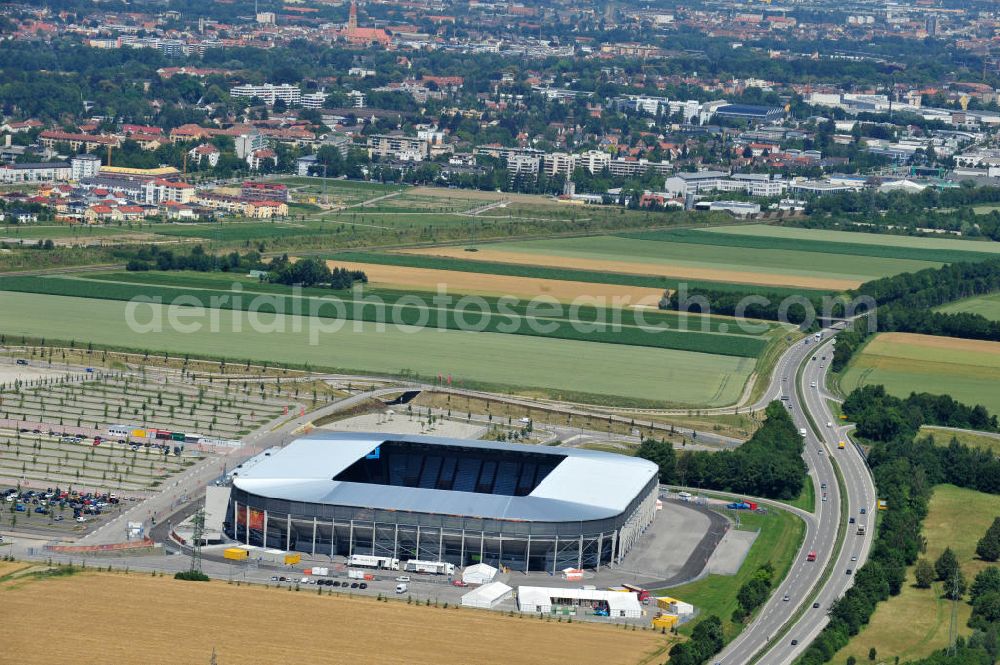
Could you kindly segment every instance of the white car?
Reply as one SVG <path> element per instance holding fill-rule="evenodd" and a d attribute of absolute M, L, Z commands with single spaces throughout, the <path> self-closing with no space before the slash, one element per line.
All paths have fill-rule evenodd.
<path fill-rule="evenodd" d="M 826 426 L 829 428 L 832 428 L 832 422 L 828 421 Z"/>
<path fill-rule="evenodd" d="M 409 583 L 411 580 L 409 576 L 403 575 L 396 578 L 395 577 L 395 581 L 402 583 Z"/>

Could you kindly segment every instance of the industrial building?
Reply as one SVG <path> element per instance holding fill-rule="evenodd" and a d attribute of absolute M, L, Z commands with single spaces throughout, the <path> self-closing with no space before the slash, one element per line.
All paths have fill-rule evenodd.
<path fill-rule="evenodd" d="M 593 568 L 621 562 L 654 517 L 657 497 L 658 468 L 644 459 L 580 449 L 565 449 L 482 441 L 368 433 L 322 433 L 299 439 L 247 467 L 232 470 L 232 489 L 224 527 L 227 535 L 240 543 L 334 556 L 371 555 L 393 560 L 441 561 L 461 566 L 480 563 L 522 571 L 556 572 L 568 567 Z"/>

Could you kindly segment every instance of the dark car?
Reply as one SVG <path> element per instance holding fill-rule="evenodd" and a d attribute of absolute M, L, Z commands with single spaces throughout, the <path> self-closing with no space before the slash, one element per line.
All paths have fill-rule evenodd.
<path fill-rule="evenodd" d="M 336 587 L 340 587 L 341 585 L 340 581 L 335 580 L 332 582 L 332 586 Z"/>
<path fill-rule="evenodd" d="M 852 569 L 848 568 L 847 570 L 846 568 L 846 575 L 851 575 L 852 573 Z"/>
<path fill-rule="evenodd" d="M 817 602 L 814 602 L 813 605 L 813 609 L 821 607 L 819 606 L 821 605 Z"/>
<path fill-rule="evenodd" d="M 354 582 L 350 584 L 350 588 L 354 589 L 358 588 L 359 584 L 356 582 Z"/>
<path fill-rule="evenodd" d="M 368 584 L 363 582 L 358 585 L 359 587 L 359 589 L 366 589 L 368 588 Z"/>
<path fill-rule="evenodd" d="M 798 640 L 796 639 L 792 639 L 791 641 L 791 645 L 793 646 L 797 646 L 798 644 Z"/>

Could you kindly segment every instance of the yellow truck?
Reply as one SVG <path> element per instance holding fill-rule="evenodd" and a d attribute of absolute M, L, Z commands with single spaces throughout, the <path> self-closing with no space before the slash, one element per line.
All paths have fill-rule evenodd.
<path fill-rule="evenodd" d="M 226 548 L 223 554 L 225 559 L 240 561 L 249 559 L 249 551 L 241 548 Z"/>

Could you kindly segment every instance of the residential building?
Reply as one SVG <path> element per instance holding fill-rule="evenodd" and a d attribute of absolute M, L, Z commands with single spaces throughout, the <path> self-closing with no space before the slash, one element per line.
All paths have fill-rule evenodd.
<path fill-rule="evenodd" d="M 38 183 L 46 182 L 69 181 L 73 172 L 69 163 L 63 162 L 49 162 L 47 163 L 29 163 L 7 164 L 0 166 L 0 183 L 5 184 Z"/>
<path fill-rule="evenodd" d="M 259 98 L 269 106 L 273 106 L 276 101 L 280 99 L 288 105 L 296 105 L 301 102 L 302 94 L 298 86 L 287 84 L 274 85 L 269 83 L 261 85 L 254 85 L 248 84 L 232 87 L 229 96 L 237 98 Z"/>
<path fill-rule="evenodd" d="M 275 183 L 248 181 L 244 181 L 241 186 L 241 196 L 243 199 L 256 201 L 269 200 L 283 202 L 287 202 L 289 198 L 288 188 L 285 184 Z"/>
<path fill-rule="evenodd" d="M 326 92 L 320 91 L 304 94 L 301 97 L 301 107 L 309 109 L 322 109 L 328 96 Z"/>
<path fill-rule="evenodd" d="M 184 182 L 166 180 L 161 178 L 157 178 L 146 182 L 143 187 L 143 199 L 146 204 L 157 205 L 169 201 L 186 204 L 192 201 L 196 193 L 194 186 Z"/>
<path fill-rule="evenodd" d="M 120 141 L 118 137 L 112 136 L 95 135 L 72 133 L 56 130 L 45 130 L 39 136 L 42 144 L 49 150 L 55 150 L 58 144 L 67 144 L 72 151 L 77 152 L 82 149 L 88 152 L 106 148 L 107 146 L 120 147 Z"/>
<path fill-rule="evenodd" d="M 70 160 L 71 173 L 70 178 L 75 181 L 79 181 L 85 178 L 95 177 L 99 174 L 101 167 L 101 161 L 98 156 L 89 154 L 82 154 L 78 155 L 74 155 Z"/>
<path fill-rule="evenodd" d="M 368 158 L 393 159 L 403 161 L 422 161 L 430 155 L 430 143 L 425 139 L 400 135 L 371 135 L 367 137 Z"/>
<path fill-rule="evenodd" d="M 254 131 L 249 133 L 241 134 L 234 139 L 235 152 L 238 158 L 245 160 L 254 152 L 268 147 L 268 143 L 266 137 L 258 131 Z"/>

